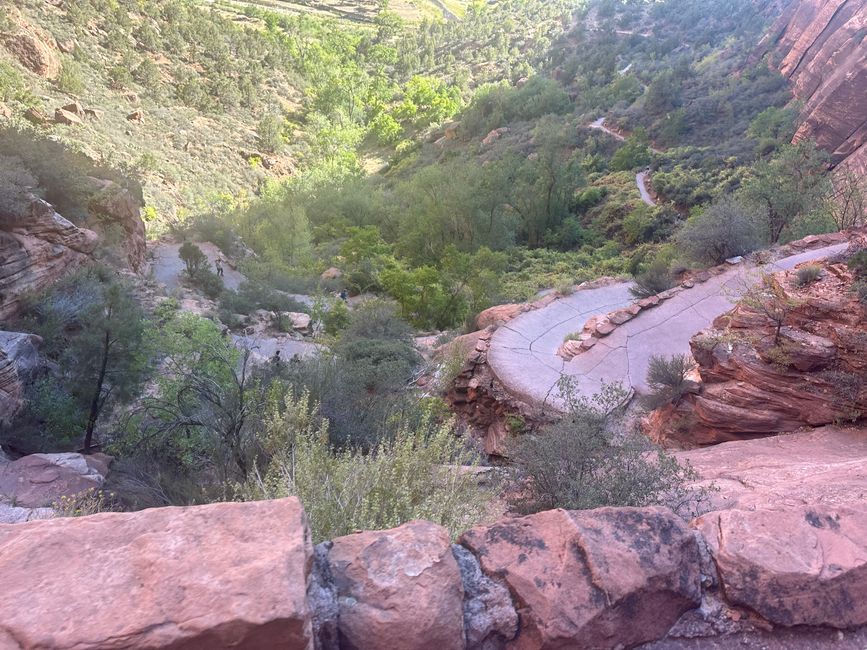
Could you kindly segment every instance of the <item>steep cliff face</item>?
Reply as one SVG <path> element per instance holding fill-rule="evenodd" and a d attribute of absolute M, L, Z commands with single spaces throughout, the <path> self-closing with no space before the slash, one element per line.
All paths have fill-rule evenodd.
<path fill-rule="evenodd" d="M 804 103 L 801 124 L 795 136 L 796 140 L 811 138 L 830 154 L 833 166 L 846 164 L 859 174 L 867 174 L 867 110 L 867 0 L 796 0 L 789 4 L 759 48 L 759 55 L 770 54 L 773 63 L 792 83 L 795 96 Z"/>

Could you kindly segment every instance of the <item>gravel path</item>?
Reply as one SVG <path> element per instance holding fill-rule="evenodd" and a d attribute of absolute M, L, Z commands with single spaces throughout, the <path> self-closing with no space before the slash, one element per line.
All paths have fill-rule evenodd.
<path fill-rule="evenodd" d="M 606 313 L 631 304 L 630 283 L 619 283 L 600 288 L 580 290 L 541 309 L 522 314 L 494 332 L 488 354 L 488 363 L 496 376 L 509 392 L 518 398 L 536 404 L 562 408 L 556 385 L 563 375 L 572 376 L 581 395 L 590 396 L 597 392 L 603 383 L 618 382 L 639 392 L 646 390 L 645 378 L 651 356 L 688 353 L 690 337 L 712 323 L 715 318 L 732 308 L 734 302 L 756 278 L 757 268 L 742 263 L 690 289 L 683 291 L 656 307 L 644 311 L 598 342 L 594 347 L 568 362 L 555 355 L 567 334 L 580 331 L 590 316 Z M 768 271 L 786 270 L 806 261 L 823 259 L 844 251 L 849 245 L 844 243 L 810 251 L 781 259 L 765 267 Z"/>
<path fill-rule="evenodd" d="M 657 204 L 650 194 L 647 189 L 646 182 L 649 175 L 646 170 L 636 174 L 636 182 L 641 198 L 647 205 L 654 206 Z M 620 141 L 625 141 L 625 137 L 605 126 L 605 117 L 600 117 L 588 126 L 592 129 L 600 130 Z M 655 153 L 662 153 L 662 151 L 651 147 L 651 150 Z"/>

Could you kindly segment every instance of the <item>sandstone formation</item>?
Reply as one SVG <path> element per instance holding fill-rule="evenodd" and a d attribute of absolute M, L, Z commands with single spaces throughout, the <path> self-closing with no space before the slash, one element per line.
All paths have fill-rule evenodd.
<path fill-rule="evenodd" d="M 305 514 L 296 498 L 275 501 L 218 504 L 186 508 L 161 508 L 132 513 L 110 513 L 75 519 L 58 519 L 0 526 L 0 613 L 0 648 L 54 649 L 123 648 L 182 648 L 311 649 L 312 627 L 306 593 L 313 555 Z"/>
<path fill-rule="evenodd" d="M 808 506 L 836 507 L 861 504 L 867 491 L 867 431 L 863 428 L 830 426 L 811 430 L 750 440 L 736 441 L 674 453 L 680 464 L 689 464 L 699 476 L 697 486 L 713 487 L 701 509 L 705 511 L 732 509 L 746 510 L 769 509 L 801 509 Z"/>
<path fill-rule="evenodd" d="M 589 512 L 549 511 L 469 531 L 459 541 L 477 555 L 484 572 L 501 577 L 514 595 L 520 617 L 520 635 L 510 647 L 523 649 L 560 648 L 605 648 L 628 647 L 662 637 L 684 612 L 697 606 L 700 600 L 698 548 L 694 537 L 680 520 L 666 509 L 605 508 Z"/>
<path fill-rule="evenodd" d="M 0 423 L 9 423 L 24 405 L 24 384 L 37 368 L 39 363 L 38 347 L 39 337 L 31 334 L 10 332 L 0 332 Z"/>
<path fill-rule="evenodd" d="M 146 229 L 141 217 L 141 202 L 128 190 L 111 181 L 92 177 L 88 179 L 94 194 L 89 203 L 89 209 L 95 216 L 104 218 L 112 223 L 119 224 L 123 229 L 125 235 L 123 245 L 126 253 L 129 266 L 132 271 L 139 274 L 147 273 Z"/>
<path fill-rule="evenodd" d="M 338 627 L 341 647 L 350 650 L 391 650 L 398 647 L 415 648 L 458 648 L 463 646 L 463 591 L 460 572 L 452 552 L 448 531 L 430 522 L 416 521 L 391 530 L 358 533 L 333 540 L 328 559 L 336 588 L 339 608 Z"/>
<path fill-rule="evenodd" d="M 867 116 L 864 111 L 864 103 L 867 96 L 867 49 L 863 45 L 864 31 L 867 27 L 867 2 L 863 0 L 796 0 L 787 8 L 759 47 L 759 55 L 771 52 L 773 61 L 784 76 L 791 80 L 795 96 L 803 102 L 802 121 L 794 140 L 814 138 L 819 146 L 830 153 L 833 166 L 845 162 L 857 173 L 864 175 L 867 171 Z"/>
<path fill-rule="evenodd" d="M 76 453 L 56 453 L 54 454 L 31 454 L 14 461 L 0 461 L 0 501 L 6 500 L 16 505 L 31 508 L 49 507 L 61 497 L 74 495 L 89 489 L 102 487 L 112 458 L 102 454 L 83 455 Z"/>
<path fill-rule="evenodd" d="M 7 32 L 0 32 L 0 45 L 4 46 L 23 66 L 38 75 L 54 80 L 60 73 L 60 61 L 53 47 L 54 39 L 45 31 L 23 20 L 19 12 L 7 5 L 4 9 L 4 14 L 8 13 L 12 28 Z"/>
<path fill-rule="evenodd" d="M 782 306 L 784 316 L 778 338 L 775 324 L 761 309 L 742 303 L 715 321 L 713 327 L 698 333 L 691 341 L 692 354 L 697 362 L 702 383 L 698 395 L 687 395 L 677 407 L 667 407 L 652 415 L 647 424 L 650 436 L 659 441 L 686 447 L 792 431 L 807 426 L 817 426 L 854 419 L 867 411 L 867 331 L 864 326 L 867 310 L 852 290 L 854 276 L 845 264 L 824 263 L 821 278 L 805 287 L 797 287 L 795 271 L 779 273 L 772 278 L 781 298 L 769 299 Z M 853 249 L 863 244 L 856 236 Z"/>
<path fill-rule="evenodd" d="M 97 234 L 89 230 L 78 228 L 55 211 L 52 206 L 43 200 L 32 197 L 24 215 L 0 214 L 0 319 L 8 318 L 17 311 L 20 298 L 26 293 L 41 290 L 89 261 L 98 241 Z"/>

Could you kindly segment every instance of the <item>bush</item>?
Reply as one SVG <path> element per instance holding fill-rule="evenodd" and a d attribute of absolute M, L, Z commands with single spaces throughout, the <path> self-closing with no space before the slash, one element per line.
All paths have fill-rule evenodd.
<path fill-rule="evenodd" d="M 188 276 L 194 280 L 196 277 L 210 266 L 210 261 L 203 251 L 195 244 L 191 242 L 184 242 L 179 249 L 179 258 L 184 262 Z"/>
<path fill-rule="evenodd" d="M 811 264 L 797 270 L 795 277 L 795 284 L 799 287 L 804 287 L 819 279 L 822 275 L 822 266 Z"/>
<path fill-rule="evenodd" d="M 208 268 L 203 268 L 196 273 L 191 280 L 193 284 L 203 292 L 205 296 L 213 300 L 220 298 L 224 291 L 225 287 L 223 279 Z"/>
<path fill-rule="evenodd" d="M 745 254 L 758 248 L 761 242 L 758 225 L 761 217 L 757 212 L 732 198 L 726 197 L 712 204 L 690 219 L 677 234 L 676 241 L 678 247 L 686 257 L 698 264 L 716 265 L 732 257 Z"/>
<path fill-rule="evenodd" d="M 643 271 L 634 276 L 634 285 L 630 290 L 633 295 L 639 298 L 649 297 L 665 291 L 674 286 L 674 279 L 669 269 L 669 265 L 662 260 L 655 260 Z"/>
<path fill-rule="evenodd" d="M 250 314 L 259 309 L 277 312 L 295 312 L 308 313 L 310 308 L 285 293 L 272 288 L 266 284 L 249 280 L 242 283 L 237 291 L 226 291 L 222 298 L 221 305 L 223 311 L 232 314 Z"/>
<path fill-rule="evenodd" d="M 75 60 L 65 60 L 62 65 L 57 81 L 57 86 L 61 91 L 75 95 L 80 95 L 85 89 L 81 66 Z"/>
<path fill-rule="evenodd" d="M 520 511 L 531 512 L 555 508 L 588 509 L 606 506 L 644 506 L 660 503 L 681 510 L 693 496 L 685 485 L 696 476 L 690 469 L 680 466 L 674 457 L 659 451 L 655 454 L 648 454 L 648 443 L 642 436 L 624 429 L 617 409 L 627 395 L 619 386 L 608 385 L 591 399 L 577 398 L 570 384 L 561 384 L 569 410 L 561 420 L 540 430 L 536 435 L 522 435 L 509 452 L 519 472 L 519 483 L 511 492 L 520 496 L 515 499 L 515 505 Z"/>
<path fill-rule="evenodd" d="M 860 278 L 864 278 L 867 277 L 867 249 L 864 249 L 857 252 L 850 257 L 847 262 L 847 266 Z"/>
<path fill-rule="evenodd" d="M 414 519 L 426 519 L 446 527 L 453 536 L 483 520 L 488 512 L 493 495 L 490 489 L 480 487 L 472 472 L 461 471 L 461 467 L 476 466 L 477 459 L 465 449 L 449 423 L 437 426 L 428 415 L 416 426 L 401 425 L 392 440 L 383 441 L 370 453 L 348 450 L 338 451 L 329 444 L 328 426 L 310 404 L 307 394 L 295 399 L 288 393 L 280 400 L 274 397 L 269 405 L 261 441 L 267 459 L 238 492 L 243 499 L 268 499 L 297 495 L 303 504 L 309 520 L 314 543 L 348 534 L 358 529 L 375 530 L 390 528 Z"/>
<path fill-rule="evenodd" d="M 644 400 L 648 408 L 657 408 L 667 403 L 677 403 L 687 391 L 689 384 L 688 375 L 695 365 L 688 355 L 681 354 L 668 357 L 654 355 L 650 357 L 648 371 L 646 380 L 651 392 Z"/>
<path fill-rule="evenodd" d="M 259 122 L 257 126 L 257 142 L 259 147 L 266 152 L 275 153 L 279 153 L 283 148 L 285 143 L 283 133 L 284 120 L 281 116 L 273 114 L 267 114 Z"/>
<path fill-rule="evenodd" d="M 867 281 L 863 280 L 857 280 L 853 285 L 852 289 L 855 294 L 858 298 L 861 303 L 867 305 Z"/>

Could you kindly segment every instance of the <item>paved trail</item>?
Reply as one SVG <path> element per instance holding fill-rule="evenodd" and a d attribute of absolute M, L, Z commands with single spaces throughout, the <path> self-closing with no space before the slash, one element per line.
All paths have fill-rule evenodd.
<path fill-rule="evenodd" d="M 636 182 L 641 198 L 647 205 L 654 206 L 657 204 L 650 194 L 647 189 L 646 182 L 648 178 L 648 171 L 643 171 L 636 174 Z M 588 126 L 592 129 L 600 130 L 620 141 L 625 141 L 625 137 L 605 126 L 605 118 L 602 116 Z M 651 150 L 655 153 L 662 153 L 662 151 L 651 147 Z"/>
<path fill-rule="evenodd" d="M 603 382 L 619 382 L 640 392 L 646 390 L 645 378 L 651 355 L 688 354 L 690 337 L 712 323 L 715 318 L 732 308 L 733 303 L 756 278 L 756 267 L 742 264 L 678 294 L 656 307 L 644 311 L 603 339 L 588 351 L 567 362 L 555 355 L 567 334 L 580 331 L 590 316 L 606 313 L 631 304 L 630 283 L 619 283 L 605 287 L 578 291 L 541 309 L 523 314 L 498 329 L 492 338 L 487 360 L 495 375 L 513 395 L 528 402 L 560 408 L 562 404 L 557 391 L 557 383 L 564 374 L 573 377 L 580 394 L 590 396 L 597 392 Z M 838 244 L 781 259 L 765 268 L 769 271 L 789 269 L 805 261 L 823 259 L 845 250 L 849 244 Z"/>

